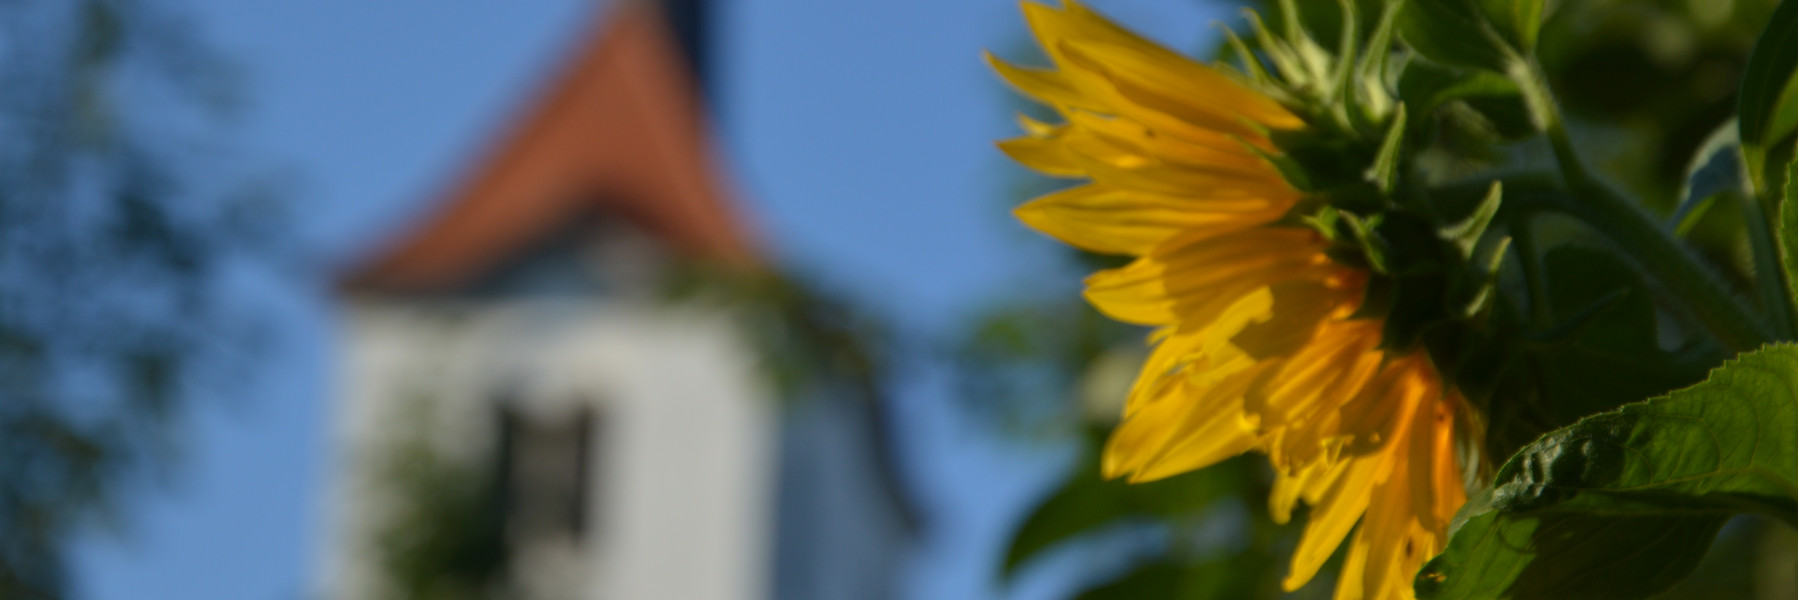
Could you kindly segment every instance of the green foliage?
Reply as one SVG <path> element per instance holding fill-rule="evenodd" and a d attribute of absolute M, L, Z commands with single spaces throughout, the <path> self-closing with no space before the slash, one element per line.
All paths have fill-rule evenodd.
<path fill-rule="evenodd" d="M 1504 72 L 1510 71 L 1533 50 L 1541 24 L 1543 0 L 1409 0 L 1400 19 L 1400 33 L 1406 43 L 1428 58 L 1447 64 Z"/>
<path fill-rule="evenodd" d="M 249 174 L 221 151 L 229 148 L 218 128 L 227 69 L 165 3 L 156 0 L 26 0 L 0 3 L 0 127 L 6 131 L 6 150 L 0 153 L 0 598 L 61 598 L 68 590 L 64 548 L 79 530 L 119 526 L 116 506 L 122 496 L 164 481 L 181 448 L 167 425 L 197 398 L 233 396 L 271 331 L 259 307 L 244 307 L 224 271 L 257 265 L 283 236 L 252 220 L 270 199 L 240 187 Z"/>
<path fill-rule="evenodd" d="M 1133 485 L 1121 480 L 1108 480 L 1101 478 L 1097 452 L 1089 452 L 1074 470 L 1071 479 L 1037 506 L 1019 527 L 1011 539 L 1001 572 L 1009 577 L 1044 552 L 1081 536 L 1136 520 L 1190 518 L 1216 500 L 1231 494 L 1245 477 L 1253 476 L 1249 465 L 1240 460 L 1154 482 Z M 1104 432 L 1098 432 L 1093 437 L 1101 440 Z"/>
<path fill-rule="evenodd" d="M 1445 330 L 1431 340 L 1439 364 L 1453 365 L 1454 380 L 1487 417 L 1486 456 L 1503 458 L 1539 435 L 1584 417 L 1697 381 L 1722 355 L 1712 345 L 1693 343 L 1671 349 L 1663 348 L 1653 293 L 1633 266 L 1603 246 L 1552 238 L 1580 233 L 1563 229 L 1566 223 L 1550 221 L 1516 228 L 1519 270 L 1528 270 L 1527 284 L 1499 295 L 1487 321 L 1452 335 Z"/>
<path fill-rule="evenodd" d="M 1111 582 L 1082 592 L 1074 600 L 1237 600 L 1272 597 L 1272 591 L 1263 583 L 1247 575 L 1275 570 L 1270 557 L 1264 554 L 1243 554 L 1191 563 L 1170 561 L 1155 563 L 1131 572 Z"/>
<path fill-rule="evenodd" d="M 884 394 L 883 385 L 889 375 L 894 338 L 883 321 L 832 290 L 800 276 L 779 271 L 718 265 L 695 261 L 681 264 L 661 285 L 663 298 L 676 301 L 698 301 L 727 305 L 737 316 L 758 355 L 759 367 L 783 402 L 813 397 L 823 390 L 840 388 L 863 401 L 877 402 Z"/>
<path fill-rule="evenodd" d="M 1781 262 L 1788 293 L 1793 306 L 1798 306 L 1798 210 L 1791 206 L 1791 199 L 1798 197 L 1798 176 L 1798 161 L 1794 161 L 1788 168 L 1786 189 L 1777 207 L 1777 212 L 1779 232 L 1777 236 Z"/>
<path fill-rule="evenodd" d="M 1099 449 L 1107 431 L 1099 427 L 1088 432 L 1081 460 L 1076 463 L 1067 482 L 1038 503 L 1014 533 L 1003 563 L 1002 577 L 1014 581 L 1045 555 L 1130 528 L 1158 524 L 1172 540 L 1170 547 L 1110 578 L 1092 584 L 1074 597 L 1085 600 L 1131 599 L 1136 600 L 1235 600 L 1293 598 L 1278 587 L 1286 566 L 1275 549 L 1291 546 L 1297 527 L 1271 524 L 1264 506 L 1271 475 L 1252 457 L 1239 457 L 1205 469 L 1149 483 L 1131 484 L 1118 480 L 1103 480 L 1099 475 Z M 1220 526 L 1244 529 L 1234 539 L 1220 540 L 1203 532 Z M 1299 598 L 1328 597 L 1327 590 L 1307 590 Z M 1232 508 L 1247 507 L 1247 517 Z"/>
<path fill-rule="evenodd" d="M 1748 169 L 1757 189 L 1767 189 L 1776 182 L 1765 181 L 1766 168 L 1779 166 L 1767 162 L 1774 148 L 1784 142 L 1798 126 L 1798 34 L 1798 3 L 1784 2 L 1776 9 L 1756 45 L 1747 66 L 1740 89 L 1738 115 L 1744 153 L 1748 158 Z"/>
<path fill-rule="evenodd" d="M 1707 382 L 1611 412 L 1595 415 L 1545 436 L 1517 452 L 1499 471 L 1492 490 L 1463 510 L 1448 550 L 1425 567 L 1418 577 L 1419 598 L 1641 598 L 1667 588 L 1691 571 L 1728 515 L 1741 512 L 1759 512 L 1798 524 L 1798 347 L 1782 343 L 1745 355 L 1714 371 Z"/>
<path fill-rule="evenodd" d="M 1516 101 L 1519 92 L 1515 83 L 1509 78 L 1487 71 L 1464 71 L 1424 62 L 1408 64 L 1397 84 L 1399 94 L 1407 104 L 1416 107 L 1419 114 L 1433 114 L 1437 108 L 1454 101 L 1464 101 L 1499 107 L 1507 100 Z M 1507 122 L 1500 129 L 1512 132 L 1516 127 Z"/>
<path fill-rule="evenodd" d="M 501 492 L 493 467 L 478 462 L 451 458 L 434 445 L 428 434 L 430 398 L 408 398 L 405 425 L 378 454 L 384 459 L 377 472 L 379 480 L 394 500 L 390 517 L 375 534 L 373 555 L 397 598 L 412 600 L 479 600 L 490 597 L 489 591 L 498 583 L 506 565 Z"/>
<path fill-rule="evenodd" d="M 1306 92 L 1274 96 L 1299 106 L 1316 130 L 1273 139 L 1285 154 L 1269 157 L 1325 208 L 1307 205 L 1300 220 L 1337 244 L 1330 256 L 1374 273 L 1360 317 L 1384 317 L 1386 348 L 1423 347 L 1477 408 L 1486 443 L 1474 453 L 1475 470 L 1502 462 L 1497 493 L 1477 496 L 1463 513 L 1448 554 L 1432 564 L 1417 588 L 1425 598 L 1639 598 L 1675 586 L 1698 562 L 1731 513 L 1766 509 L 1761 499 L 1694 481 L 1642 490 L 1574 458 L 1601 449 L 1601 440 L 1663 445 L 1696 439 L 1645 415 L 1643 406 L 1711 407 L 1693 394 L 1754 396 L 1741 388 L 1743 365 L 1792 351 L 1782 346 L 1735 362 L 1712 382 L 1642 405 L 1639 401 L 1696 383 L 1734 351 L 1794 336 L 1787 282 L 1798 274 L 1786 252 L 1798 245 L 1798 211 L 1779 210 L 1784 168 L 1760 181 L 1754 161 L 1784 166 L 1798 118 L 1789 81 L 1798 59 L 1770 68 L 1789 36 L 1790 2 L 1768 24 L 1747 77 L 1760 79 L 1765 119 L 1717 130 L 1735 106 L 1732 74 L 1749 63 L 1747 51 L 1773 11 L 1770 0 L 1731 3 L 1451 0 L 1372 3 L 1293 0 L 1267 3 L 1273 28 L 1251 21 L 1259 37 L 1286 40 L 1275 51 L 1232 40 L 1238 58 L 1264 57 L 1283 74 L 1298 73 L 1317 91 L 1341 63 L 1315 60 L 1308 49 L 1365 45 L 1346 90 L 1347 120 Z M 1200 509 L 1172 510 L 1077 476 L 1045 503 L 1014 540 L 1008 572 L 1046 549 L 1072 544 L 1121 521 L 1155 518 L 1178 530 Z M 1089 592 L 1086 597 L 1253 597 L 1261 587 L 1219 593 L 1220 557 L 1171 554 Z M 1502 492 L 1548 476 L 1591 484 L 1573 492 Z M 1381 62 L 1382 25 L 1392 23 L 1402 43 Z M 1672 458 L 1693 459 L 1701 454 L 1656 447 Z M 1244 565 L 1238 579 L 1266 573 Z M 1255 63 L 1251 79 L 1273 79 Z M 1253 502 L 1252 484 L 1235 492 Z"/>

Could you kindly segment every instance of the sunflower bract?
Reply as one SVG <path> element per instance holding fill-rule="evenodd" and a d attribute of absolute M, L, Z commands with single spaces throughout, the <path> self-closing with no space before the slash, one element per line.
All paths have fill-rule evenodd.
<path fill-rule="evenodd" d="M 1015 211 L 1027 225 L 1081 249 L 1137 257 L 1125 267 L 1096 273 L 1087 280 L 1086 298 L 1101 312 L 1118 320 L 1155 327 L 1154 348 L 1129 394 L 1122 421 L 1107 443 L 1101 464 L 1106 476 L 1146 481 L 1191 471 L 1251 450 L 1266 453 L 1278 475 L 1270 503 L 1275 518 L 1284 522 L 1300 500 L 1312 507 L 1284 586 L 1290 591 L 1304 585 L 1353 531 L 1336 594 L 1338 600 L 1412 598 L 1411 581 L 1420 565 L 1443 548 L 1449 521 L 1466 498 L 1456 452 L 1456 413 L 1465 406 L 1421 352 L 1395 353 L 1381 349 L 1381 321 L 1356 314 L 1372 274 L 1329 258 L 1330 242 L 1312 229 L 1281 225 L 1304 197 L 1264 156 L 1278 153 L 1274 132 L 1305 133 L 1305 119 L 1228 72 L 1201 64 L 1132 34 L 1077 3 L 1057 7 L 1026 3 L 1023 13 L 1054 68 L 1022 68 L 988 57 L 1005 81 L 1060 113 L 1059 125 L 1023 120 L 1026 136 L 1000 143 L 1001 150 L 1027 166 L 1050 175 L 1085 179 L 1085 184 L 1033 200 Z"/>

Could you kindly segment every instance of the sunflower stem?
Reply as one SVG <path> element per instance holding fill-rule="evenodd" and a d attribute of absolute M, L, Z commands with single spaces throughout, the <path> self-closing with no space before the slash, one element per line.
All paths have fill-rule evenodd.
<path fill-rule="evenodd" d="M 1717 339 L 1734 352 L 1748 351 L 1780 336 L 1758 315 L 1729 290 L 1721 279 L 1642 209 L 1598 179 L 1581 161 L 1539 64 L 1532 58 L 1517 57 L 1508 73 L 1518 85 L 1537 127 L 1546 134 L 1568 189 L 1573 192 L 1575 214 L 1647 265 L 1652 265 L 1651 273 L 1689 309 Z"/>

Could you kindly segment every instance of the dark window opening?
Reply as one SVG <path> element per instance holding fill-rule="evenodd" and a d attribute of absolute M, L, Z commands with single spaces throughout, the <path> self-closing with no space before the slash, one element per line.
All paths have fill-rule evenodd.
<path fill-rule="evenodd" d="M 514 544 L 543 540 L 565 539 L 579 544 L 594 533 L 590 507 L 593 490 L 591 469 L 596 431 L 600 422 L 592 408 L 584 405 L 553 418 L 532 415 L 510 406 L 500 407 L 500 470 L 505 527 L 508 539 Z"/>

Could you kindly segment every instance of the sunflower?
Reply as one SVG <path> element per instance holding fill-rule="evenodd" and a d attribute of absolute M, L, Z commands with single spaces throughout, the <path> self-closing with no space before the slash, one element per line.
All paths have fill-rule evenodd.
<path fill-rule="evenodd" d="M 1089 277 L 1085 296 L 1098 310 L 1118 320 L 1155 327 L 1152 352 L 1128 396 L 1122 420 L 1103 450 L 1104 475 L 1143 482 L 1191 471 L 1252 450 L 1267 454 L 1276 472 L 1270 512 L 1283 523 L 1301 499 L 1312 508 L 1283 587 L 1292 591 L 1308 582 L 1353 530 L 1336 598 L 1412 598 L 1411 580 L 1423 562 L 1444 548 L 1449 521 L 1466 498 L 1457 452 L 1456 416 L 1465 406 L 1421 351 L 1398 352 L 1382 348 L 1382 321 L 1361 311 L 1373 273 L 1332 258 L 1332 240 L 1290 218 L 1306 199 L 1268 159 L 1279 154 L 1275 134 L 1304 135 L 1308 121 L 1230 73 L 1202 64 L 1145 40 L 1072 1 L 1061 7 L 1025 3 L 1027 21 L 1055 68 L 1021 68 L 987 56 L 1004 80 L 1060 113 L 1060 125 L 1022 119 L 1025 136 L 1000 143 L 1004 153 L 1044 174 L 1084 179 L 1084 184 L 1031 201 L 1015 211 L 1023 222 L 1044 233 L 1088 251 L 1135 256 L 1133 263 Z"/>

